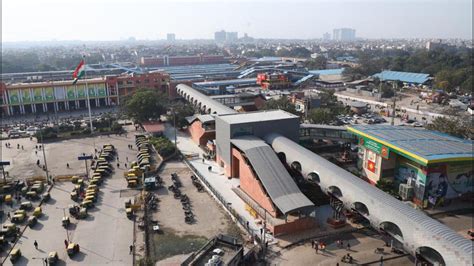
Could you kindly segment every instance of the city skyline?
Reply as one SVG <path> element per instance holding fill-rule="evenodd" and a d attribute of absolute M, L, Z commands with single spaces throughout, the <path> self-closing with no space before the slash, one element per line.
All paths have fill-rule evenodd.
<path fill-rule="evenodd" d="M 131 5 L 124 0 L 118 1 L 105 0 L 98 2 L 86 0 L 71 11 L 70 1 L 47 0 L 40 3 L 29 0 L 9 1 L 2 2 L 2 42 L 67 40 L 96 41 L 110 41 L 123 40 L 133 36 L 138 40 L 151 40 L 166 39 L 166 33 L 176 33 L 176 40 L 191 39 L 213 39 L 214 32 L 222 30 L 238 32 L 240 37 L 245 33 L 255 38 L 270 39 L 321 39 L 324 33 L 337 28 L 352 28 L 356 30 L 358 38 L 379 39 L 404 38 L 436 38 L 447 39 L 451 38 L 472 39 L 472 5 L 470 1 L 461 0 L 449 1 L 440 0 L 419 2 L 386 0 L 382 1 L 321 1 L 271 2 L 271 12 L 264 14 L 258 10 L 269 7 L 270 1 L 260 1 L 254 4 L 247 1 L 183 1 L 179 2 L 161 1 L 157 3 L 145 0 L 140 0 L 132 6 L 140 12 L 130 12 Z"/>

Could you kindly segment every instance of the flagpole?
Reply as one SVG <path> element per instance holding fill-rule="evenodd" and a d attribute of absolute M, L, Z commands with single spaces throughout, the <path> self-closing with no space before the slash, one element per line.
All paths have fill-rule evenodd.
<path fill-rule="evenodd" d="M 87 78 L 87 67 L 85 58 L 85 54 L 83 57 L 84 67 L 84 77 L 86 90 L 86 94 L 88 110 L 89 115 L 90 125 L 91 134 L 93 134 L 93 126 L 91 114 L 91 108 L 90 103 L 89 92 Z"/>

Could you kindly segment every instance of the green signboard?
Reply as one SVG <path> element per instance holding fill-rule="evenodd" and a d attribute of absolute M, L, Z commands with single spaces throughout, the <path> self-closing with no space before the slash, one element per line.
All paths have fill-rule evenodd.
<path fill-rule="evenodd" d="M 32 101 L 30 94 L 30 90 L 28 89 L 23 89 L 22 92 L 22 99 L 23 103 L 31 103 Z"/>
<path fill-rule="evenodd" d="M 70 99 L 76 99 L 76 97 L 74 87 L 70 86 L 71 87 L 67 87 L 67 98 Z"/>
<path fill-rule="evenodd" d="M 33 92 L 34 102 L 41 102 L 43 101 L 42 90 L 41 88 L 36 88 L 38 89 L 34 89 Z"/>
<path fill-rule="evenodd" d="M 8 92 L 9 96 L 9 100 L 10 104 L 18 104 L 19 102 L 19 90 L 11 90 Z"/>
<path fill-rule="evenodd" d="M 103 84 L 99 84 L 97 88 L 98 90 L 98 96 L 103 97 L 107 96 L 106 95 L 106 90 L 104 85 Z"/>
<path fill-rule="evenodd" d="M 85 87 L 82 85 L 78 85 L 77 88 L 77 97 L 80 98 L 85 98 L 86 96 L 85 91 Z"/>
<path fill-rule="evenodd" d="M 55 100 L 54 93 L 54 89 L 51 87 L 47 87 L 49 88 L 45 88 L 45 95 L 46 101 L 51 101 Z"/>
<path fill-rule="evenodd" d="M 96 92 L 94 87 L 89 86 L 88 88 L 89 96 L 90 98 L 91 96 L 91 98 L 96 96 Z"/>
<path fill-rule="evenodd" d="M 364 137 L 360 137 L 359 140 L 359 144 L 372 151 L 382 156 L 383 158 L 388 159 L 389 157 L 390 149 L 387 147 L 375 141 Z"/>

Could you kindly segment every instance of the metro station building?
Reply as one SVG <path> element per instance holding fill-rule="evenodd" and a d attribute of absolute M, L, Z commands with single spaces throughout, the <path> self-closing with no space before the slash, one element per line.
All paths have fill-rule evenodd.
<path fill-rule="evenodd" d="M 434 131 L 408 127 L 381 125 L 358 125 L 356 126 L 348 127 L 348 131 L 356 135 L 359 141 L 359 168 L 368 182 L 374 184 L 382 178 L 388 178 L 394 180 L 397 187 L 401 184 L 400 189 L 406 192 L 400 191 L 403 199 L 412 201 L 419 206 L 424 207 L 439 205 L 450 199 L 470 196 L 473 192 L 473 149 L 472 142 Z"/>

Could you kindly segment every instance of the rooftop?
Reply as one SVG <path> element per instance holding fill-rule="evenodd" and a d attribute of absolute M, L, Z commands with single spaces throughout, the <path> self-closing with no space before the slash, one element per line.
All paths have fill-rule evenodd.
<path fill-rule="evenodd" d="M 392 150 L 403 155 L 410 157 L 425 165 L 432 163 L 451 161 L 464 161 L 473 160 L 473 150 L 472 141 L 465 140 L 444 134 L 439 132 L 422 129 L 398 126 L 380 125 L 358 125 L 349 127 L 348 128 L 349 131 L 358 135 L 363 136 L 378 142 L 388 147 Z"/>
<path fill-rule="evenodd" d="M 318 75 L 341 75 L 343 73 L 344 69 L 345 68 L 340 68 L 338 69 L 333 69 L 315 70 L 311 70 L 307 71 L 311 74 Z"/>
<path fill-rule="evenodd" d="M 404 82 L 409 83 L 413 83 L 422 84 L 426 82 L 430 79 L 429 74 L 419 73 L 406 72 L 390 71 L 383 71 L 380 73 L 374 74 L 373 77 L 377 77 L 381 80 L 385 80 L 394 81 L 398 80 Z"/>
<path fill-rule="evenodd" d="M 156 133 L 163 132 L 165 129 L 164 124 L 159 122 L 145 122 L 147 123 L 142 123 L 142 125 L 146 132 L 151 133 Z"/>
<path fill-rule="evenodd" d="M 282 110 L 271 110 L 267 111 L 260 111 L 254 112 L 240 113 L 224 115 L 218 117 L 229 124 L 236 124 L 245 123 L 260 122 L 277 120 L 288 119 L 294 119 L 299 117 L 297 116 Z"/>

